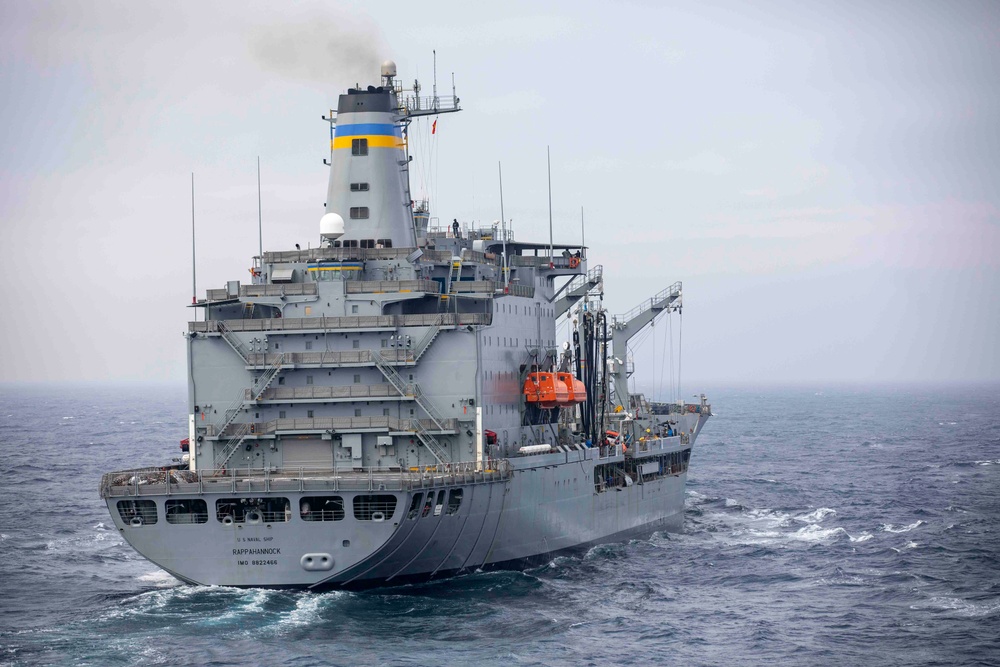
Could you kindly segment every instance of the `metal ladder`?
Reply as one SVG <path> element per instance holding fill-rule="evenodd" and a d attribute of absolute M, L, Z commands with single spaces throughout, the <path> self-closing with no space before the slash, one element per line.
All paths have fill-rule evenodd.
<path fill-rule="evenodd" d="M 279 353 L 272 364 L 256 379 L 251 388 L 251 401 L 257 401 L 273 380 L 280 372 L 284 363 L 285 357 L 285 353 Z"/>
<path fill-rule="evenodd" d="M 224 339 L 241 357 L 245 363 L 249 364 L 250 352 L 244 344 L 226 324 L 221 319 L 217 323 L 217 329 Z"/>
<path fill-rule="evenodd" d="M 280 353 L 275 360 L 254 382 L 250 389 L 250 402 L 257 401 L 281 370 L 284 359 L 284 353 Z M 217 469 L 223 467 L 232 456 L 252 429 L 252 423 L 247 423 L 242 425 L 228 441 L 221 455 L 222 460 L 216 464 Z M 225 410 L 223 423 L 217 427 L 220 436 L 239 414 L 246 401 L 246 390 L 241 390 L 240 396 Z"/>
<path fill-rule="evenodd" d="M 447 284 L 448 293 L 441 295 L 440 299 L 444 301 L 454 297 L 456 293 L 455 291 L 456 273 L 459 278 L 461 274 L 462 262 L 461 258 L 455 257 L 453 256 L 449 266 L 448 286 Z"/>
<path fill-rule="evenodd" d="M 422 340 L 417 344 L 412 361 L 414 362 L 418 361 L 423 354 L 430 346 L 442 329 L 437 326 L 433 326 L 428 332 Z"/>
<path fill-rule="evenodd" d="M 411 393 L 415 401 L 431 420 L 438 430 L 443 431 L 447 430 L 444 424 L 445 420 L 433 407 L 429 400 L 424 397 L 417 385 L 404 382 L 397 372 L 387 361 L 380 352 L 372 350 L 370 354 L 376 366 L 388 381 L 403 395 L 407 395 Z M 450 459 L 445 449 L 433 435 L 420 424 L 420 419 L 411 419 L 410 423 L 417 436 L 427 447 L 440 463 L 447 463 Z"/>
<path fill-rule="evenodd" d="M 217 461 L 215 465 L 216 469 L 224 468 L 226 464 L 237 450 L 242 444 L 246 437 L 251 431 L 252 423 L 244 423 L 228 441 L 226 446 L 221 453 L 221 461 Z"/>

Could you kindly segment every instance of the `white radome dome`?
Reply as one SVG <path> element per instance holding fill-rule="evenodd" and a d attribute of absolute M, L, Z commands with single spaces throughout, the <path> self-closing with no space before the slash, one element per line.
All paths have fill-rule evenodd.
<path fill-rule="evenodd" d="M 345 232 L 345 223 L 343 218 L 339 214 L 330 212 L 324 215 L 320 221 L 320 234 L 322 239 L 334 240 L 342 236 Z"/>
<path fill-rule="evenodd" d="M 397 70 L 395 62 L 391 60 L 387 60 L 382 63 L 381 68 L 381 75 L 384 77 L 395 77 L 397 74 Z"/>

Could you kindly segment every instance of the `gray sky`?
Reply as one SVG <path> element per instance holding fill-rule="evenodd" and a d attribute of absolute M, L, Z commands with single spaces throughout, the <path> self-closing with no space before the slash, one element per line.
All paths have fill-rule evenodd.
<path fill-rule="evenodd" d="M 621 313 L 675 281 L 684 280 L 683 389 L 727 382 L 947 381 L 1000 380 L 1000 5 L 996 2 L 900 2 L 814 3 L 587 2 L 429 3 L 237 3 L 37 2 L 0 4 L 0 112 L 6 137 L 0 157 L 0 241 L 10 279 L 0 298 L 5 335 L 0 351 L 0 381 L 183 381 L 183 338 L 190 311 L 190 172 L 196 172 L 199 292 L 237 278 L 248 282 L 249 257 L 257 251 L 256 157 L 262 160 L 264 246 L 275 250 L 316 243 L 325 194 L 329 127 L 320 119 L 348 85 L 376 83 L 380 60 L 393 57 L 405 82 L 418 77 L 430 92 L 433 48 L 437 50 L 439 90 L 446 95 L 454 71 L 464 112 L 440 118 L 436 136 L 417 127 L 410 142 L 424 173 L 414 178 L 415 194 L 430 194 L 435 216 L 489 222 L 499 217 L 497 162 L 503 162 L 505 210 L 519 238 L 547 240 L 546 145 L 551 145 L 556 239 L 580 239 L 579 210 L 585 207 L 591 262 L 606 266 L 606 303 Z M 671 335 L 665 322 L 635 350 L 640 367 L 655 368 L 644 386 L 663 386 L 661 354 Z M 672 322 L 675 347 L 681 324 Z"/>

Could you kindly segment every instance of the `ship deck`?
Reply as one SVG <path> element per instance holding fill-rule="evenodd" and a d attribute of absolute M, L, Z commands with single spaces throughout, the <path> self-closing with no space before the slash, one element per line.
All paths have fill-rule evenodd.
<path fill-rule="evenodd" d="M 493 460 L 485 466 L 475 462 L 465 462 L 414 469 L 297 469 L 287 470 L 241 469 L 194 471 L 170 468 L 144 468 L 106 473 L 100 481 L 99 490 L 102 498 L 176 495 L 285 492 L 296 491 L 402 491 L 449 486 L 491 483 L 509 479 L 514 471 L 508 460 Z"/>

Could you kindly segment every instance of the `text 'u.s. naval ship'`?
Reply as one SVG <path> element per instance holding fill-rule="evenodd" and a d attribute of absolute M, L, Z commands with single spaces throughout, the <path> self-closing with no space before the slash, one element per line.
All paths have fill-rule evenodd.
<path fill-rule="evenodd" d="M 682 527 L 685 483 L 692 447 L 711 411 L 707 401 L 652 404 L 629 390 L 628 341 L 661 314 L 681 309 L 681 283 L 674 283 L 623 316 L 612 316 L 603 307 L 603 267 L 589 267 L 587 246 L 516 241 L 505 223 L 477 229 L 455 223 L 438 228 L 425 202 L 413 200 L 410 190 L 408 130 L 416 118 L 460 110 L 458 97 L 420 97 L 419 85 L 404 91 L 391 60 L 382 66 L 381 85 L 351 89 L 338 97 L 326 212 L 320 221 L 320 246 L 312 249 L 260 253 L 254 260 L 250 285 L 232 281 L 194 304 L 205 317 L 188 324 L 189 422 L 183 464 L 107 473 L 99 489 L 123 538 L 143 556 L 185 583 L 244 587 L 359 588 L 424 580 L 483 569 L 520 567 L 543 562 L 559 552 Z M 557 320 L 567 323 L 567 341 L 557 341 Z"/>

